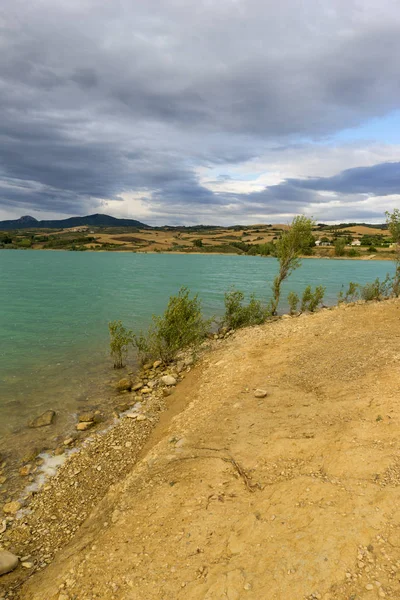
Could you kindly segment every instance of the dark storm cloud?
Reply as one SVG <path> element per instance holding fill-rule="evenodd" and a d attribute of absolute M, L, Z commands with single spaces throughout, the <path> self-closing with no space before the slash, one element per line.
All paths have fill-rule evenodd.
<path fill-rule="evenodd" d="M 146 2 L 83 0 L 38 1 L 4 0 L 0 9 L 0 166 L 0 204 L 19 214 L 19 208 L 81 214 L 128 191 L 150 193 L 158 211 L 187 206 L 215 206 L 216 213 L 228 205 L 233 212 L 259 207 L 269 214 L 303 208 L 311 202 L 326 202 L 317 191 L 332 190 L 344 193 L 394 193 L 396 175 L 390 166 L 377 165 L 375 172 L 345 172 L 331 178 L 288 181 L 252 195 L 215 193 L 200 184 L 195 169 L 227 163 L 239 164 L 261 154 L 266 148 L 278 148 L 305 138 L 317 139 L 344 128 L 358 125 L 368 118 L 381 116 L 398 107 L 400 87 L 396 57 L 400 52 L 400 9 L 396 3 L 387 0 L 377 7 L 374 1 L 340 0 L 326 4 L 312 0 L 301 7 L 293 0 L 278 5 L 270 0 L 221 0 L 215 3 L 204 0 L 150 0 Z"/>
<path fill-rule="evenodd" d="M 378 164 L 370 167 L 360 167 L 345 170 L 332 177 L 310 178 L 305 180 L 295 179 L 289 179 L 286 185 L 298 187 L 304 189 L 320 191 L 332 191 L 344 194 L 366 194 L 382 196 L 400 194 L 400 162 Z"/>

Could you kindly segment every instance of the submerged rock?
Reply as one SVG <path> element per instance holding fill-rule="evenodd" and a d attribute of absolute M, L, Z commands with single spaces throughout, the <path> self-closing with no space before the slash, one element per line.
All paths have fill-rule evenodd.
<path fill-rule="evenodd" d="M 94 421 L 95 419 L 95 412 L 93 411 L 87 411 L 82 413 L 80 413 L 78 418 L 79 422 L 87 422 Z"/>
<path fill-rule="evenodd" d="M 0 550 L 0 575 L 8 573 L 14 570 L 18 566 L 19 560 L 17 556 L 8 551 L 4 550 Z"/>
<path fill-rule="evenodd" d="M 119 380 L 117 384 L 116 385 L 118 391 L 130 391 L 132 388 L 132 382 L 131 380 L 127 378 L 122 378 L 124 379 Z"/>
<path fill-rule="evenodd" d="M 56 414 L 55 411 L 51 410 L 47 410 L 39 416 L 34 419 L 29 423 L 29 427 L 33 428 L 37 428 L 45 426 L 51 425 L 53 421 Z"/>
<path fill-rule="evenodd" d="M 24 477 L 29 475 L 30 474 L 32 470 L 32 466 L 31 464 L 27 464 L 27 465 L 22 466 L 19 470 L 20 475 Z"/>

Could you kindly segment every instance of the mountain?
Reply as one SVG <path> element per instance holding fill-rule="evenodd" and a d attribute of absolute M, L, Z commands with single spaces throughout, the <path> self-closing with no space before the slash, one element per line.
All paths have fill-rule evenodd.
<path fill-rule="evenodd" d="M 95 214 L 81 217 L 73 217 L 61 220 L 45 220 L 39 221 L 33 217 L 29 216 L 22 216 L 21 218 L 13 220 L 0 221 L 0 230 L 9 230 L 35 228 L 57 229 L 72 228 L 85 226 L 94 227 L 124 227 L 149 228 L 149 226 L 136 220 L 130 219 L 120 219 L 110 216 L 102 214 Z"/>

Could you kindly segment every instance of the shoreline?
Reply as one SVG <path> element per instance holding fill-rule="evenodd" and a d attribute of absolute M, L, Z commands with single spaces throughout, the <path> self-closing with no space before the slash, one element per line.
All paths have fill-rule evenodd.
<path fill-rule="evenodd" d="M 92 253 L 129 254 L 171 255 L 198 256 L 204 255 L 209 256 L 215 255 L 220 256 L 248 257 L 247 254 L 220 252 L 191 252 L 169 251 L 155 251 L 151 250 L 147 251 L 143 250 L 110 250 L 100 249 L 98 250 L 89 248 L 83 251 Z M 336 260 L 365 261 L 395 261 L 395 255 L 383 256 L 384 252 L 370 255 L 358 256 L 345 256 L 303 255 L 299 257 L 302 260 L 314 260 L 318 259 L 323 260 Z M 79 251 L 75 251 L 67 249 L 47 248 L 12 248 L 8 249 L 2 248 L 0 251 L 27 251 L 64 252 L 74 252 L 79 254 Z M 266 256 L 260 255 L 251 255 L 252 258 L 256 257 L 263 258 L 270 258 L 274 259 L 275 257 L 271 255 Z"/>
<path fill-rule="evenodd" d="M 124 367 L 119 374 L 121 380 L 131 379 L 133 390 L 119 390 L 116 396 L 117 402 L 114 408 L 112 417 L 94 424 L 93 428 L 80 432 L 83 437 L 70 437 L 66 431 L 64 445 L 58 453 L 57 448 L 39 453 L 36 457 L 37 467 L 33 473 L 34 478 L 27 482 L 20 493 L 0 501 L 0 548 L 10 550 L 20 557 L 21 562 L 30 566 L 25 568 L 20 566 L 16 571 L 0 577 L 0 596 L 8 599 L 8 592 L 16 593 L 20 586 L 35 573 L 43 569 L 51 563 L 55 553 L 69 542 L 88 515 L 92 502 L 100 502 L 109 489 L 133 468 L 148 445 L 157 426 L 167 423 L 181 408 L 182 403 L 174 403 L 174 391 L 177 385 L 183 384 L 194 363 L 192 352 L 180 353 L 179 358 L 169 365 L 145 366 L 127 375 Z M 69 481 L 78 477 L 84 486 L 84 496 L 69 497 L 63 509 L 55 508 L 59 503 L 60 488 L 69 495 Z M 213 338 L 205 341 L 197 354 L 201 357 L 220 341 Z M 162 378 L 167 375 L 175 379 L 175 385 L 162 384 Z M 41 549 L 46 542 L 56 551 L 43 554 Z M 74 488 L 80 489 L 81 485 L 74 481 Z M 84 510 L 79 515 L 77 503 Z M 61 520 L 53 518 L 56 511 Z M 27 538 L 27 528 L 32 533 Z M 3 511 L 10 504 L 10 510 Z M 53 516 L 48 515 L 53 509 Z"/>
<path fill-rule="evenodd" d="M 35 571 L 42 572 L 42 575 L 35 575 L 21 599 L 32 600 L 34 597 L 40 600 L 54 600 L 47 590 L 58 589 L 61 595 L 65 593 L 65 598 L 71 597 L 67 591 L 76 584 L 67 582 L 75 582 L 83 557 L 87 557 L 90 572 L 90 555 L 102 557 L 97 541 L 108 535 L 108 531 L 117 527 L 124 511 L 132 503 L 133 514 L 137 515 L 139 535 L 143 538 L 143 544 L 154 538 L 151 534 L 149 538 L 147 532 L 156 518 L 150 506 L 147 508 L 150 512 L 146 523 L 141 520 L 143 513 L 137 507 L 135 496 L 131 499 L 132 485 L 137 488 L 140 501 L 141 488 L 145 492 L 147 488 L 141 478 L 150 478 L 149 499 L 156 494 L 155 505 L 160 511 L 157 502 L 161 496 L 157 496 L 157 486 L 161 486 L 160 494 L 179 494 L 187 476 L 168 474 L 163 477 L 162 473 L 171 467 L 163 466 L 162 460 L 167 460 L 167 466 L 175 455 L 176 459 L 193 456 L 193 440 L 187 449 L 188 428 L 192 428 L 192 436 L 198 428 L 201 443 L 194 444 L 198 454 L 201 446 L 204 452 L 211 451 L 215 454 L 215 446 L 232 447 L 233 456 L 241 456 L 236 435 L 232 435 L 235 432 L 235 426 L 228 438 L 215 437 L 216 432 L 208 432 L 208 437 L 204 437 L 204 427 L 207 429 L 207 415 L 211 415 L 211 422 L 215 422 L 215 427 L 227 427 L 223 418 L 215 420 L 214 411 L 227 410 L 230 417 L 226 422 L 229 424 L 239 409 L 240 419 L 236 421 L 237 429 L 244 428 L 243 439 L 245 440 L 249 432 L 246 428 L 253 423 L 255 417 L 252 413 L 247 419 L 245 407 L 251 407 L 251 411 L 264 411 L 266 417 L 258 420 L 256 427 L 268 426 L 268 420 L 276 420 L 282 412 L 281 432 L 273 433 L 275 425 L 271 423 L 270 437 L 262 436 L 262 444 L 270 460 L 267 463 L 267 487 L 273 485 L 269 462 L 277 463 L 277 486 L 272 507 L 269 498 L 266 505 L 260 508 L 260 515 L 243 529 L 245 531 L 250 527 L 250 540 L 254 544 L 254 537 L 262 524 L 268 523 L 273 533 L 279 525 L 279 541 L 282 535 L 286 536 L 286 530 L 280 523 L 284 515 L 289 515 L 289 508 L 282 508 L 282 516 L 279 519 L 280 504 L 288 496 L 293 471 L 302 467 L 304 455 L 295 453 L 296 458 L 287 459 L 283 461 L 272 450 L 276 443 L 281 450 L 286 443 L 288 449 L 297 444 L 303 450 L 309 448 L 311 456 L 319 456 L 320 452 L 316 452 L 315 445 L 323 441 L 326 444 L 332 435 L 332 429 L 326 431 L 330 436 L 323 435 L 320 442 L 320 435 L 317 435 L 316 415 L 310 420 L 310 411 L 313 414 L 312 388 L 305 382 L 306 393 L 300 404 L 296 404 L 297 393 L 295 384 L 300 385 L 301 379 L 297 381 L 296 375 L 290 373 L 292 379 L 286 393 L 280 392 L 280 388 L 286 380 L 285 368 L 281 366 L 283 378 L 279 384 L 273 365 L 270 365 L 270 347 L 265 350 L 268 362 L 268 396 L 266 400 L 255 400 L 250 390 L 258 380 L 250 381 L 247 364 L 255 352 L 256 377 L 267 377 L 259 363 L 259 354 L 256 351 L 257 343 L 261 347 L 281 344 L 285 355 L 288 352 L 285 335 L 291 340 L 295 334 L 298 340 L 310 335 L 310 339 L 320 344 L 330 345 L 320 336 L 321 324 L 330 325 L 329 336 L 336 340 L 338 324 L 343 327 L 343 331 L 349 331 L 348 323 L 355 323 L 358 318 L 359 338 L 352 342 L 352 350 L 359 348 L 358 339 L 364 340 L 364 323 L 371 323 L 370 329 L 374 331 L 371 315 L 381 316 L 394 311 L 396 319 L 400 300 L 392 299 L 378 303 L 345 304 L 341 306 L 323 309 L 315 313 L 277 319 L 273 323 L 237 331 L 226 339 L 211 341 L 210 349 L 206 349 L 195 369 L 184 372 L 187 376 L 182 378 L 172 395 L 163 396 L 165 407 L 164 411 L 157 410 L 156 406 L 146 407 L 148 416 L 139 423 L 136 419 L 122 418 L 112 430 L 94 435 L 77 453 L 71 456 L 44 488 L 34 497 L 34 510 L 38 512 L 26 516 L 14 530 L 10 529 L 10 540 L 16 546 L 27 548 L 27 556 L 33 540 L 41 548 L 39 559 L 32 552 L 27 561 L 38 562 L 32 570 L 20 568 L 17 570 L 27 579 Z M 202 478 L 211 470 L 211 462 L 205 462 L 203 470 L 202 461 L 193 462 L 195 495 L 191 501 L 192 496 L 186 492 L 183 486 L 181 494 L 183 494 L 184 512 L 179 513 L 179 505 L 173 512 L 178 531 L 193 531 L 190 524 L 181 523 L 179 516 L 189 512 L 188 519 L 196 519 L 200 507 L 197 506 L 199 494 L 202 501 L 204 497 L 207 504 L 202 503 L 203 519 L 211 519 L 216 514 L 217 521 L 222 528 L 225 520 L 218 510 L 218 494 L 226 494 L 225 505 L 221 505 L 221 510 L 228 511 L 232 508 L 237 521 L 239 513 L 241 495 L 243 494 L 243 517 L 247 523 L 265 492 L 257 491 L 250 495 L 240 476 L 233 478 L 225 469 L 221 475 L 224 483 L 220 489 L 214 485 L 208 490 L 201 487 Z M 310 501 L 313 514 L 317 511 L 317 519 L 325 514 L 321 509 L 324 508 L 330 515 L 329 503 L 326 504 L 326 495 L 328 491 L 332 495 L 337 492 L 339 494 L 332 506 L 336 510 L 336 503 L 343 502 L 343 507 L 337 509 L 345 523 L 349 499 L 346 497 L 340 500 L 345 485 L 342 483 L 343 474 L 332 474 L 335 459 L 323 461 L 323 471 L 319 474 L 317 465 L 312 467 L 311 474 L 306 470 L 293 480 L 296 492 L 303 498 L 302 511 L 308 506 L 308 498 L 315 499 L 316 506 Z M 369 398 L 359 393 L 357 382 L 354 383 L 354 393 L 358 398 L 356 407 L 350 409 L 352 398 L 348 399 L 348 407 L 343 413 L 340 410 L 337 424 L 337 435 L 342 435 L 344 424 L 349 421 L 353 428 L 361 418 L 361 430 L 364 432 L 367 425 L 371 428 L 372 441 L 378 437 L 384 441 L 392 428 L 397 426 L 392 422 L 392 427 L 386 429 L 391 423 L 390 419 L 386 425 L 386 419 L 381 424 L 375 414 L 391 412 L 389 408 L 371 407 Z M 333 556 L 329 555 L 329 563 L 324 568 L 343 576 L 345 583 L 339 585 L 351 585 L 353 578 L 346 582 L 343 572 L 354 571 L 351 562 L 352 555 L 346 550 L 339 564 L 334 563 Z M 367 484 L 365 477 L 360 475 L 362 484 L 355 483 L 354 493 L 358 489 L 360 498 L 359 503 L 365 495 L 367 506 L 372 505 L 371 509 L 377 532 L 384 536 L 379 526 L 374 503 L 371 504 L 371 492 L 368 489 L 376 487 L 377 484 Z M 263 481 L 260 460 L 249 462 L 255 451 L 250 443 L 250 453 L 247 459 L 243 458 L 241 460 L 249 477 L 248 486 L 259 480 Z M 143 567 L 137 564 L 137 550 L 133 539 L 133 548 L 125 546 L 125 553 L 134 550 L 133 560 L 139 572 L 137 585 L 145 586 L 142 591 L 146 599 L 160 598 L 166 595 L 157 595 L 157 592 L 150 593 L 150 588 L 145 587 L 151 585 L 152 579 L 143 580 Z M 185 594 L 187 598 L 197 598 L 190 582 L 187 579 L 188 576 L 182 563 L 181 573 L 178 573 L 178 583 L 174 583 L 177 592 L 175 598 L 182 599 Z M 235 380 L 239 368 L 244 377 L 243 381 L 238 379 L 236 396 L 229 395 L 221 403 L 215 393 L 219 389 L 223 393 L 226 381 Z M 357 356 L 350 359 L 350 364 L 346 360 L 335 361 L 332 363 L 329 357 L 330 368 L 345 368 L 354 377 L 352 369 L 357 367 L 363 373 L 363 366 Z M 362 544 L 363 549 L 369 543 L 364 521 L 362 527 L 364 532 L 362 539 L 353 533 L 353 528 L 356 526 L 350 519 L 348 527 L 350 527 L 351 547 L 354 546 L 356 554 L 357 544 Z M 299 376 L 304 377 L 304 369 L 313 378 L 316 365 L 307 360 L 303 365 L 302 361 L 299 362 Z M 249 547 L 238 555 L 231 542 L 231 560 L 234 561 L 236 556 L 249 561 L 253 557 Z M 282 438 L 282 432 L 285 432 L 289 425 L 288 417 L 302 417 L 293 421 L 297 435 L 286 433 Z M 332 382 L 337 380 L 339 388 L 341 384 L 348 388 L 346 394 L 352 393 L 352 385 L 344 378 L 344 385 L 334 372 Z M 298 587 L 291 593 L 289 587 L 284 596 L 291 600 L 292 598 L 306 597 L 299 594 Z M 328 404 L 333 409 L 339 400 L 332 402 L 332 394 L 335 396 L 335 390 L 329 385 Z M 317 393 L 317 412 L 324 409 L 326 402 L 321 399 L 321 392 Z M 204 586 L 208 578 L 199 578 L 195 575 L 193 585 Z M 232 499 L 226 489 L 226 479 L 233 479 Z M 325 428 L 332 424 L 333 417 L 321 416 Z M 191 468 L 192 461 L 175 462 L 180 468 Z M 177 541 L 175 545 L 167 545 L 172 555 L 181 548 Z M 238 533 L 232 532 L 229 521 L 227 523 L 231 541 L 234 534 L 236 549 Z M 309 346 L 308 342 L 302 342 L 312 357 L 318 351 Z M 120 544 L 124 547 L 123 539 L 119 540 L 112 538 L 113 548 Z M 111 589 L 99 596 L 106 599 L 113 597 Z M 387 362 L 390 353 L 386 348 L 386 354 L 379 359 L 390 366 Z M 360 417 L 361 404 L 368 411 L 367 417 Z M 366 452 L 366 439 L 362 438 L 360 452 Z M 286 578 L 279 578 L 280 586 L 290 585 Z M 351 479 L 346 483 L 347 487 L 357 474 L 350 467 Z M 318 576 L 315 573 L 320 573 L 320 565 L 316 571 L 308 570 L 314 579 Z M 251 430 L 254 444 L 258 439 L 257 431 Z M 206 556 L 199 555 L 200 564 L 207 564 Z M 176 558 L 167 559 L 170 566 L 176 564 Z M 102 486 L 103 494 L 96 495 L 96 488 Z M 167 517 L 161 512 L 160 516 L 163 526 Z M 288 364 L 295 359 L 298 353 L 291 354 Z M 60 563 L 68 575 L 59 573 Z M 249 515 L 249 502 L 256 504 Z M 64 545 L 69 544 L 70 551 L 62 552 Z M 173 573 L 168 571 L 170 581 L 175 581 Z M 373 442 L 372 451 L 377 453 L 376 442 Z M 335 523 L 334 511 L 328 519 Z M 281 354 L 275 358 L 278 366 L 281 360 Z M 378 484 L 377 491 L 382 494 L 384 489 Z M 300 586 L 301 582 L 294 577 L 295 586 Z M 181 589 L 181 582 L 187 582 L 183 587 L 189 586 L 189 589 Z M 292 387 L 293 398 L 286 398 Z M 89 585 L 89 580 L 81 580 L 80 584 Z M 48 576 L 46 567 L 56 560 L 50 568 Z M 96 580 L 102 578 L 100 572 L 96 572 Z M 319 368 L 325 374 L 325 363 Z M 227 379 L 222 378 L 228 366 Z M 329 549 L 330 554 L 336 548 L 335 544 Z M 246 354 L 242 355 L 242 348 L 247 347 Z M 144 499 L 145 506 L 153 501 Z M 368 377 L 364 385 L 368 387 L 370 385 Z M 389 589 L 386 579 L 383 580 L 386 589 Z M 353 435 L 349 431 L 349 445 Z M 137 435 L 138 445 L 135 447 L 134 441 Z M 313 494 L 308 494 L 307 489 L 312 488 Z M 204 404 L 206 397 L 211 406 Z M 275 542 L 271 539 L 273 553 Z M 388 460 L 379 468 L 384 469 Z M 380 574 L 379 579 L 381 582 L 384 573 Z M 139 466 L 136 474 L 132 470 Z M 308 582 L 308 578 L 304 577 L 304 584 Z M 266 510 L 272 511 L 271 514 L 265 514 Z M 278 516 L 277 522 L 274 522 L 276 513 Z M 379 463 L 381 460 L 380 455 L 376 459 Z M 120 471 L 116 474 L 114 472 L 117 467 Z M 364 585 L 370 584 L 362 579 Z M 117 475 L 110 481 L 111 475 Z M 391 327 L 391 322 L 388 322 L 387 327 Z M 247 387 L 243 387 L 243 382 L 246 382 Z M 166 577 L 162 572 L 159 577 Z M 11 580 L 12 575 L 5 576 Z M 219 474 L 220 463 L 217 463 Z M 33 583 L 37 580 L 36 589 Z M 117 598 L 128 597 L 117 595 Z M 0 587 L 4 581 L 0 579 Z M 60 582 L 64 582 L 61 590 Z M 317 584 L 312 583 L 316 590 Z M 231 350 L 234 350 L 234 355 L 231 355 Z M 164 450 L 159 450 L 159 444 Z M 392 397 L 388 391 L 388 398 Z M 134 590 L 136 590 L 136 576 Z M 46 585 L 42 589 L 43 581 Z M 379 346 L 380 339 L 376 341 Z M 351 331 L 350 338 L 354 335 Z M 322 494 L 322 500 L 318 498 Z M 50 547 L 51 551 L 45 550 Z M 376 431 L 379 427 L 379 434 Z"/>

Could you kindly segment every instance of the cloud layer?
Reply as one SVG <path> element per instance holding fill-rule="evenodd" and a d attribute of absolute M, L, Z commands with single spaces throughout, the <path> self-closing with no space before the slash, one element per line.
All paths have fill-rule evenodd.
<path fill-rule="evenodd" d="M 96 211 L 145 218 L 151 223 L 267 221 L 278 220 L 300 211 L 311 212 L 321 219 L 361 218 L 372 219 L 397 202 L 399 190 L 399 147 L 388 147 L 379 140 L 352 145 L 335 142 L 335 133 L 387 115 L 399 108 L 400 86 L 396 57 L 400 54 L 400 8 L 395 1 L 353 0 L 326 2 L 311 0 L 301 6 L 294 0 L 278 4 L 269 0 L 148 0 L 142 3 L 123 0 L 107 3 L 96 0 L 33 0 L 29 5 L 21 0 L 3 0 L 0 17 L 0 217 L 32 214 L 83 214 Z"/>

